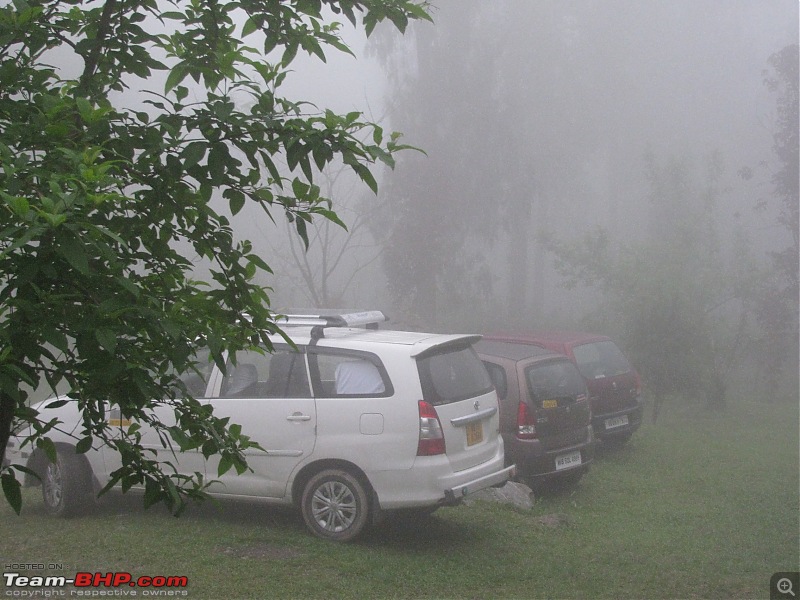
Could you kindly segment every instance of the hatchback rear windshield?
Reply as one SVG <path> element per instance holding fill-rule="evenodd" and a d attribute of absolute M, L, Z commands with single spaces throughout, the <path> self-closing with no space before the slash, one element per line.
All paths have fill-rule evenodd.
<path fill-rule="evenodd" d="M 594 379 L 619 375 L 629 372 L 631 367 L 624 355 L 613 341 L 602 341 L 574 346 L 573 351 L 576 362 L 581 373 L 586 379 Z"/>
<path fill-rule="evenodd" d="M 560 360 L 534 365 L 526 369 L 526 378 L 531 396 L 536 403 L 544 400 L 567 397 L 576 397 L 586 394 L 586 384 L 578 370 L 572 362 L 567 360 Z"/>
<path fill-rule="evenodd" d="M 451 403 L 482 395 L 492 391 L 493 385 L 483 364 L 473 348 L 469 346 L 458 349 L 449 349 L 442 352 L 430 355 L 418 360 L 418 366 L 424 399 L 434 405 L 438 405 Z"/>

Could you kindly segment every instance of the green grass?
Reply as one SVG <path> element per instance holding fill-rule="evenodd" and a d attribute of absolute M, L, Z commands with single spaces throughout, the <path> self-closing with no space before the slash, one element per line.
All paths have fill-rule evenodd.
<path fill-rule="evenodd" d="M 160 509 L 141 510 L 137 498 L 116 498 L 83 517 L 61 521 L 44 516 L 37 487 L 26 491 L 23 513 L 19 518 L 5 504 L 0 509 L 0 556 L 4 565 L 13 562 L 62 563 L 65 576 L 78 571 L 126 571 L 135 575 L 187 575 L 190 598 L 769 598 L 768 582 L 773 572 L 800 569 L 800 478 L 797 403 L 737 405 L 720 416 L 704 415 L 690 419 L 685 413 L 667 410 L 656 427 L 647 422 L 625 448 L 602 455 L 573 492 L 538 499 L 531 512 L 483 502 L 440 510 L 421 527 L 380 526 L 348 546 L 324 542 L 307 534 L 299 516 L 282 509 L 224 504 L 223 512 L 211 505 L 193 508 L 181 518 L 173 518 Z M 537 519 L 557 512 L 567 522 L 551 529 Z"/>

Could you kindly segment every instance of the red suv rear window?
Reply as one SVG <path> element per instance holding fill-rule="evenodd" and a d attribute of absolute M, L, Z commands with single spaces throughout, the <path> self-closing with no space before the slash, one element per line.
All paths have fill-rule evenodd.
<path fill-rule="evenodd" d="M 631 366 L 623 354 L 613 341 L 601 341 L 574 346 L 573 351 L 578 368 L 585 378 L 590 379 L 620 375 L 631 371 Z"/>

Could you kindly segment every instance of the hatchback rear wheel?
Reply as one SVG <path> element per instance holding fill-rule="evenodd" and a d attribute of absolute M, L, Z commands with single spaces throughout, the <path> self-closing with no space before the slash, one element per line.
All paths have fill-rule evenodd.
<path fill-rule="evenodd" d="M 350 541 L 360 534 L 367 524 L 369 511 L 368 496 L 362 483 L 353 475 L 347 471 L 338 469 L 329 469 L 320 472 L 311 478 L 305 486 L 301 502 L 301 508 L 304 520 L 308 528 L 319 537 L 336 541 Z"/>

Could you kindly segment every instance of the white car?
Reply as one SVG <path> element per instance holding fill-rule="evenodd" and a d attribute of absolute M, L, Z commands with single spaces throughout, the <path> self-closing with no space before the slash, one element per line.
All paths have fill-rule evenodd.
<path fill-rule="evenodd" d="M 210 361 L 204 377 L 185 381 L 200 402 L 213 404 L 214 414 L 241 425 L 242 432 L 265 449 L 246 452 L 250 469 L 238 476 L 234 469 L 217 478 L 218 457 L 206 461 L 199 451 L 179 453 L 176 466 L 181 474 L 203 473 L 213 482 L 208 491 L 217 497 L 297 505 L 309 529 L 320 537 L 342 541 L 351 540 L 385 511 L 430 512 L 440 506 L 458 504 L 466 494 L 503 483 L 513 475 L 514 467 L 505 467 L 503 441 L 499 433 L 498 401 L 494 387 L 472 346 L 480 337 L 380 330 L 375 325 L 386 318 L 378 311 L 333 316 L 292 316 L 280 324 L 297 349 L 274 337 L 275 352 L 239 351 L 234 365 L 229 356 L 225 373 Z M 44 501 L 49 511 L 60 515 L 72 512 L 88 499 L 87 489 L 102 487 L 120 464 L 119 455 L 107 448 L 93 449 L 82 455 L 75 454 L 74 445 L 80 437 L 81 422 L 75 401 L 49 411 L 46 400 L 37 407 L 46 421 L 56 415 L 63 424 L 48 435 L 58 447 L 58 462 L 52 465 L 39 450 L 30 454 L 9 447 L 9 462 L 25 464 L 42 476 Z M 153 431 L 146 431 L 141 443 L 175 462 Z M 110 423 L 126 426 L 128 421 L 112 414 Z M 167 422 L 172 410 L 163 406 L 162 421 Z M 26 477 L 27 483 L 38 483 L 33 477 Z"/>

